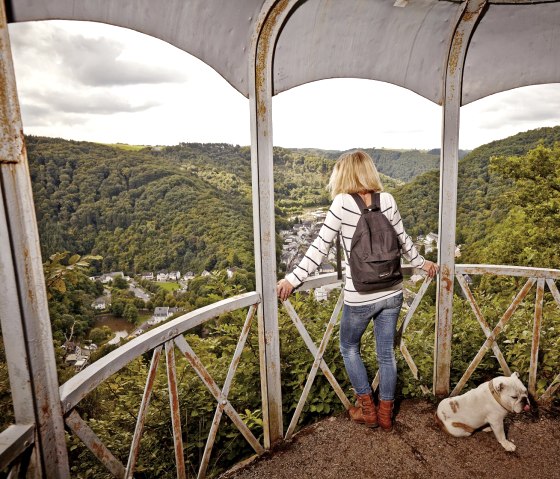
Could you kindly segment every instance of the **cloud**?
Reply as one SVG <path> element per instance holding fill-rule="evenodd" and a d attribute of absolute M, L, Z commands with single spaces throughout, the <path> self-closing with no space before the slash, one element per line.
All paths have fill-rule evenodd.
<path fill-rule="evenodd" d="M 470 115 L 478 117 L 480 127 L 488 129 L 501 129 L 504 125 L 519 124 L 524 128 L 531 128 L 531 124 L 546 122 L 560 122 L 560 89 L 558 84 L 549 84 L 547 85 L 538 85 L 521 88 L 499 93 L 470 104 L 462 109 Z"/>
<path fill-rule="evenodd" d="M 65 29 L 56 22 L 32 22 L 11 28 L 12 47 L 16 57 L 30 64 L 40 64 L 41 69 L 56 70 L 66 79 L 85 86 L 98 87 L 149 84 L 182 83 L 188 79 L 185 71 L 172 65 L 168 65 L 151 57 L 149 63 L 127 58 L 127 45 L 118 39 L 99 35 L 95 36 L 88 36 Z"/>
<path fill-rule="evenodd" d="M 108 115 L 118 113 L 130 113 L 143 111 L 158 106 L 159 102 L 148 101 L 135 104 L 111 94 L 104 92 L 94 92 L 83 95 L 75 94 L 65 94 L 52 97 L 42 94 L 36 94 L 32 99 L 41 101 L 55 112 L 64 113 L 80 113 Z"/>

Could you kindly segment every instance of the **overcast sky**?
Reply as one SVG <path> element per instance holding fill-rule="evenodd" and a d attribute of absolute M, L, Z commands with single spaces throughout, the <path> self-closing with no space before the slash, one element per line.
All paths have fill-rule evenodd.
<path fill-rule="evenodd" d="M 82 22 L 51 21 L 10 24 L 10 32 L 25 133 L 30 134 L 100 142 L 152 145 L 176 144 L 180 142 L 223 142 L 244 145 L 250 144 L 248 100 L 231 87 L 219 74 L 194 57 L 160 40 L 133 31 L 107 25 Z M 356 147 L 412 148 L 425 149 L 440 147 L 441 108 L 416 94 L 394 85 L 365 80 L 339 79 L 311 83 L 280 94 L 273 99 L 274 145 L 288 147 L 311 147 L 340 150 Z M 460 148 L 467 149 L 529 129 L 560 124 L 560 84 L 523 88 L 491 96 L 462 108 Z"/>

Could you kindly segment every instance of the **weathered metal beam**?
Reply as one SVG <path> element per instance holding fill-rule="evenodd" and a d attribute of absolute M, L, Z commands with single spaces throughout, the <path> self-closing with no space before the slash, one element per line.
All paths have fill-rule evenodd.
<path fill-rule="evenodd" d="M 314 358 L 317 357 L 318 350 L 303 323 L 297 314 L 290 301 L 286 300 L 283 305 L 292 321 L 296 327 L 307 347 Z M 343 404 L 346 409 L 350 408 L 351 404 L 347 397 L 340 386 L 334 375 L 324 360 L 322 359 L 319 366 L 335 392 Z"/>
<path fill-rule="evenodd" d="M 438 261 L 440 265 L 440 275 L 438 279 L 437 304 L 437 317 L 434 358 L 434 393 L 439 396 L 448 394 L 449 389 L 451 354 L 453 288 L 455 272 L 455 248 L 457 201 L 458 166 L 459 126 L 462 91 L 463 69 L 470 39 L 486 4 L 486 0 L 468 0 L 464 5 L 451 41 L 444 82 L 442 141 L 440 168 L 439 221 Z"/>
<path fill-rule="evenodd" d="M 553 396 L 560 386 L 560 372 L 554 379 L 545 392 L 541 395 L 539 399 L 538 398 L 539 403 L 544 404 L 548 403 L 552 400 L 552 396 Z"/>
<path fill-rule="evenodd" d="M 210 374 L 182 335 L 175 338 L 175 343 L 184 355 L 193 368 L 215 399 L 220 402 L 224 410 L 238 429 L 258 455 L 264 453 L 264 449 L 244 422 L 228 400 L 223 398 L 222 394 L 220 389 Z"/>
<path fill-rule="evenodd" d="M 25 337 L 24 321 L 20 307 L 18 288 L 11 248 L 9 242 L 10 235 L 6 219 L 6 210 L 2 193 L 2 185 L 0 181 L 0 236 L 3 245 L 0 249 L 0 300 L 0 322 L 8 368 L 14 413 L 16 423 L 31 424 L 35 422 L 35 413 L 33 405 L 33 395 Z"/>
<path fill-rule="evenodd" d="M 511 317 L 534 284 L 536 280 L 534 278 L 530 278 L 516 296 L 498 323 L 493 330 L 490 336 L 488 336 L 476 356 L 471 362 L 463 375 L 449 396 L 454 396 L 460 393 L 462 389 L 482 359 Z"/>
<path fill-rule="evenodd" d="M 231 361 L 221 394 L 221 398 L 218 403 L 209 433 L 205 448 L 197 477 L 202 479 L 206 476 L 206 472 L 217 433 L 223 412 L 223 403 L 228 397 L 230 388 L 245 345 L 256 309 L 256 306 L 251 306 L 249 310 Z"/>
<path fill-rule="evenodd" d="M 413 301 L 405 316 L 401 325 L 399 328 L 396 339 L 398 343 L 402 342 L 402 336 L 404 333 L 417 308 L 431 283 L 433 278 L 426 275 L 424 281 L 418 292 L 417 292 Z"/>
<path fill-rule="evenodd" d="M 124 478 L 125 470 L 124 466 L 107 448 L 95 433 L 76 411 L 72 410 L 65 420 L 67 425 L 82 441 L 100 462 L 117 478 Z"/>
<path fill-rule="evenodd" d="M 186 479 L 186 470 L 184 456 L 182 434 L 180 411 L 175 360 L 174 349 L 174 342 L 172 340 L 165 343 L 166 365 L 168 382 L 168 386 L 172 426 L 176 464 L 177 479 Z"/>
<path fill-rule="evenodd" d="M 188 330 L 222 314 L 253 305 L 260 301 L 260 295 L 254 292 L 250 292 L 220 301 L 183 315 L 173 320 L 143 334 L 101 358 L 74 376 L 60 387 L 60 395 L 64 413 L 69 411 L 84 397 L 104 381 L 139 356 L 155 348 L 170 339 L 183 333 Z"/>
<path fill-rule="evenodd" d="M 276 260 L 274 186 L 273 166 L 272 107 L 272 83 L 274 50 L 280 29 L 297 0 L 266 1 L 262 8 L 252 39 L 251 53 L 248 67 L 251 131 L 252 180 L 253 202 L 253 216 L 256 282 L 257 290 L 262 296 L 262 302 L 258 310 L 262 332 L 265 338 L 264 347 L 265 369 L 261 368 L 261 381 L 265 381 L 263 388 L 263 409 L 265 429 L 265 447 L 269 448 L 282 440 L 283 430 L 281 388 L 281 376 L 278 319 L 278 305 L 276 297 Z"/>
<path fill-rule="evenodd" d="M 35 428 L 34 424 L 20 424 L 16 425 L 12 425 L 0 433 L 0 471 L 5 470 L 9 465 L 13 463 L 33 444 Z"/>
<path fill-rule="evenodd" d="M 468 285 L 463 275 L 457 273 L 456 277 L 480 325 L 487 339 L 492 333 L 488 324 L 484 318 L 476 301 L 473 294 Z M 491 345 L 493 351 L 505 375 L 510 377 L 511 371 L 497 343 L 494 340 Z"/>
<path fill-rule="evenodd" d="M 547 279 L 547 284 L 559 308 L 560 308 L 560 293 L 554 282 L 555 281 L 551 279 Z"/>
<path fill-rule="evenodd" d="M 519 277 L 536 278 L 544 278 L 554 280 L 560 279 L 560 270 L 554 269 L 500 265 L 458 264 L 455 269 L 457 274 L 467 274 L 474 275 L 487 274 Z"/>
<path fill-rule="evenodd" d="M 422 285 L 418 292 L 416 294 L 412 304 L 406 314 L 397 332 L 395 339 L 395 343 L 399 345 L 399 349 L 405 360 L 415 379 L 419 380 L 418 369 L 409 351 L 403 338 L 403 336 L 414 314 L 433 278 L 426 276 Z M 378 370 L 372 382 L 372 389 L 376 390 L 379 385 L 379 370 Z M 424 395 L 429 394 L 429 390 L 424 384 L 419 385 Z"/>
<path fill-rule="evenodd" d="M 138 415 L 130 450 L 125 475 L 125 479 L 132 479 L 140 447 L 140 442 L 149 405 L 151 394 L 153 387 L 162 350 L 162 346 L 158 346 L 153 353 L 150 368 L 148 374 L 143 396 Z"/>
<path fill-rule="evenodd" d="M 308 291 L 322 286 L 329 285 L 342 285 L 343 281 L 338 278 L 338 273 L 329 273 L 313 276 L 305 280 L 303 284 L 297 288 L 297 291 Z M 423 274 L 422 270 L 418 268 L 413 267 L 408 264 L 400 266 L 404 275 Z"/>
<path fill-rule="evenodd" d="M 313 383 L 320 364 L 322 362 L 324 353 L 328 344 L 339 315 L 343 305 L 343 291 L 342 291 L 328 323 L 327 327 L 317 351 L 316 355 L 305 385 L 292 418 L 284 439 L 289 440 L 293 434 Z"/>
<path fill-rule="evenodd" d="M 537 287 L 535 305 L 533 330 L 531 351 L 529 373 L 529 378 L 528 389 L 531 395 L 536 398 L 537 375 L 539 346 L 543 311 L 543 303 L 545 279 L 539 278 L 537 281 Z"/>
<path fill-rule="evenodd" d="M 4 205 L 3 218 L 5 214 L 8 235 L 3 240 L 2 248 L 10 250 L 17 286 L 18 308 L 13 298 L 1 307 L 0 315 L 8 315 L 9 320 L 21 321 L 17 328 L 23 328 L 26 347 L 22 366 L 30 368 L 28 373 L 11 379 L 16 381 L 16 394 L 28 395 L 30 383 L 33 397 L 27 397 L 34 409 L 37 437 L 35 442 L 39 452 L 40 462 L 31 466 L 47 477 L 67 478 L 70 474 L 64 432 L 63 418 L 60 406 L 56 366 L 36 220 L 17 92 L 4 2 L 0 2 L 0 180 Z M 29 405 L 18 404 L 14 407 L 18 414 L 30 415 Z M 10 344 L 8 362 L 21 361 L 21 352 L 14 355 Z"/>

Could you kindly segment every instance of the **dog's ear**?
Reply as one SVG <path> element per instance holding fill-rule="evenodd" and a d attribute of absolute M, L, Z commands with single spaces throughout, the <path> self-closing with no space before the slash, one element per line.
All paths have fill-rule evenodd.
<path fill-rule="evenodd" d="M 518 372 L 515 372 L 510 376 L 514 377 L 519 378 L 519 376 Z"/>

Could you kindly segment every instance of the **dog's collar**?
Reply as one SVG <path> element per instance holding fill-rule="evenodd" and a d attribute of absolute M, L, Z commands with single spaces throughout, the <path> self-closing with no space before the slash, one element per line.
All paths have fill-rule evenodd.
<path fill-rule="evenodd" d="M 493 397 L 498 403 L 504 409 L 509 412 L 512 412 L 509 408 L 504 405 L 498 392 L 493 385 L 493 379 L 488 382 L 489 389 Z"/>

